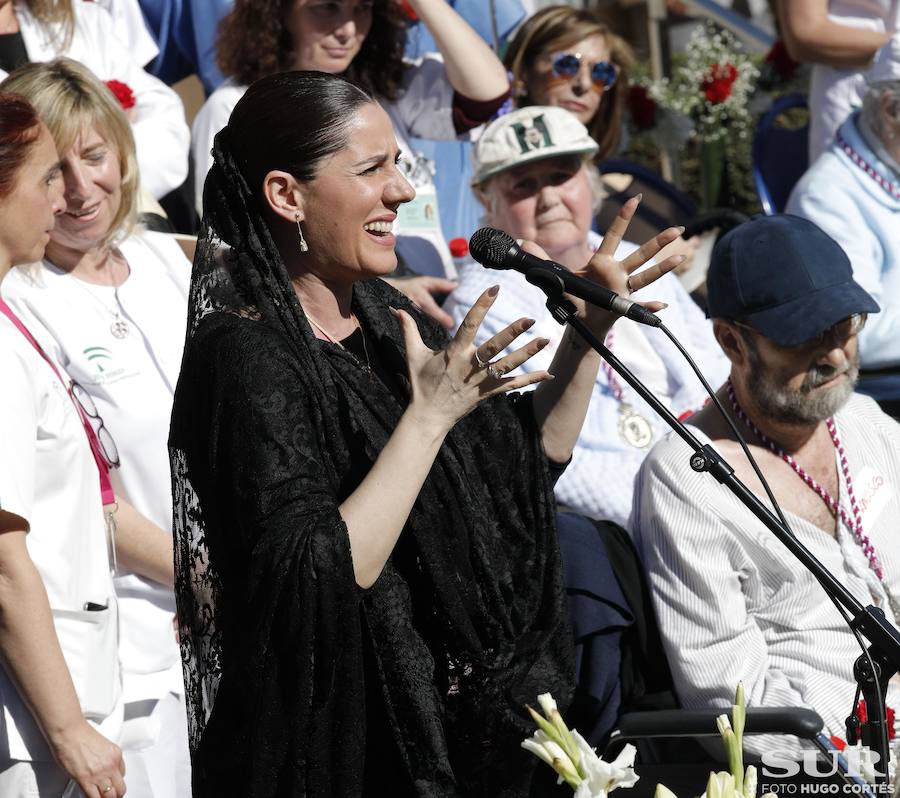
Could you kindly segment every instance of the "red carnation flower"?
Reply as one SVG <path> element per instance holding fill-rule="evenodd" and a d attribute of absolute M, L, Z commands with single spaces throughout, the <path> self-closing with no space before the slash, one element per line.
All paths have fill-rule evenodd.
<path fill-rule="evenodd" d="M 703 94 L 709 102 L 717 104 L 726 101 L 731 94 L 732 87 L 738 76 L 738 71 L 732 63 L 711 65 L 702 83 Z"/>
<path fill-rule="evenodd" d="M 626 103 L 635 126 L 640 130 L 646 130 L 654 127 L 657 104 L 650 96 L 645 86 L 638 85 L 632 85 L 627 94 Z"/>
<path fill-rule="evenodd" d="M 135 106 L 136 102 L 135 96 L 131 88 L 126 84 L 120 81 L 114 80 L 109 80 L 104 82 L 116 98 L 120 104 L 123 110 L 127 110 Z"/>
<path fill-rule="evenodd" d="M 782 80 L 787 81 L 791 80 L 799 67 L 799 63 L 790 56 L 782 39 L 777 39 L 765 58 L 765 63 L 771 66 L 773 70 L 777 73 Z"/>
<path fill-rule="evenodd" d="M 413 21 L 417 21 L 418 17 L 416 13 L 410 5 L 408 0 L 399 0 L 400 9 L 409 19 Z"/>

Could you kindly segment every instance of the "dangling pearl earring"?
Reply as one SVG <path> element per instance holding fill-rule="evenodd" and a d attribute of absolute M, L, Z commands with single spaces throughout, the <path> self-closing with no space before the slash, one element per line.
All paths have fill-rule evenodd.
<path fill-rule="evenodd" d="M 299 251 L 302 253 L 306 253 L 309 249 L 308 245 L 304 238 L 300 223 L 300 217 L 298 213 L 295 216 L 299 238 Z"/>

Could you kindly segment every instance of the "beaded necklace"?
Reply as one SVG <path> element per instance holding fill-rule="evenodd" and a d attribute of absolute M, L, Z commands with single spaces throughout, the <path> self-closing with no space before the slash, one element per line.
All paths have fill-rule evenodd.
<path fill-rule="evenodd" d="M 619 406 L 618 432 L 623 441 L 634 448 L 647 449 L 653 441 L 653 429 L 649 421 L 635 410 L 630 404 L 624 401 L 624 392 L 615 372 L 605 359 L 601 359 L 601 367 L 605 375 L 614 399 L 618 402 Z M 606 348 L 612 351 L 614 342 L 614 331 L 610 330 L 604 342 Z"/>
<path fill-rule="evenodd" d="M 847 458 L 833 418 L 826 419 L 826 426 L 839 459 L 850 505 L 850 513 L 833 497 L 790 455 L 761 431 L 746 414 L 735 396 L 731 379 L 726 382 L 727 394 L 735 414 L 763 443 L 766 447 L 789 465 L 792 469 L 824 502 L 834 516 L 839 517 L 846 527 L 851 533 L 867 558 L 871 569 L 880 581 L 889 600 L 890 606 L 896 619 L 900 619 L 900 608 L 888 589 L 884 576 L 884 571 L 873 544 L 863 530 L 862 514 L 856 499 Z"/>
<path fill-rule="evenodd" d="M 836 136 L 836 140 L 839 145 L 853 162 L 878 184 L 882 189 L 895 199 L 900 199 L 900 186 L 888 180 L 874 169 L 846 140 L 838 130 Z"/>

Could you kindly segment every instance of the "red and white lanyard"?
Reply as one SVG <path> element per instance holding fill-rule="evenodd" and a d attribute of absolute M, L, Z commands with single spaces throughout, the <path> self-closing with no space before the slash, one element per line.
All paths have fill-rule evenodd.
<path fill-rule="evenodd" d="M 607 362 L 605 358 L 601 358 L 601 369 L 606 377 L 609 388 L 615 400 L 621 403 L 623 399 L 624 392 L 615 372 Z M 612 328 L 607 334 L 603 344 L 612 352 L 615 338 Z"/>
<path fill-rule="evenodd" d="M 0 310 L 12 323 L 48 364 L 62 384 L 74 405 L 86 434 L 98 471 L 101 490 L 102 501 L 104 505 L 111 505 L 115 503 L 115 496 L 111 483 L 108 466 L 102 455 L 102 448 L 89 419 L 83 409 L 75 399 L 70 386 L 63 377 L 55 365 L 37 341 L 4 301 L 0 298 Z"/>
<path fill-rule="evenodd" d="M 726 387 L 728 396 L 736 416 L 774 453 L 790 466 L 795 472 L 825 503 L 833 515 L 839 516 L 868 559 L 870 567 L 885 588 L 885 592 L 890 596 L 884 581 L 884 571 L 873 544 L 863 530 L 862 514 L 856 500 L 846 455 L 833 418 L 827 419 L 826 425 L 839 459 L 847 491 L 847 495 L 850 505 L 850 513 L 815 480 L 795 459 L 769 438 L 750 420 L 737 401 L 731 381 L 727 380 Z"/>

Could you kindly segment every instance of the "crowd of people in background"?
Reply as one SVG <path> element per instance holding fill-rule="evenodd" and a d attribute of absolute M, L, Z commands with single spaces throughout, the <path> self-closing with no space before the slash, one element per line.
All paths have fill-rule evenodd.
<path fill-rule="evenodd" d="M 692 472 L 686 447 L 624 378 L 547 312 L 545 291 L 516 270 L 490 271 L 474 260 L 464 242 L 478 226 L 501 229 L 534 255 L 654 310 L 697 363 L 733 423 L 726 424 L 684 357 L 664 334 L 578 300 L 576 313 L 676 417 L 723 454 L 757 495 L 766 493 L 735 442 L 740 428 L 798 536 L 862 603 L 878 605 L 900 626 L 900 563 L 889 525 L 900 513 L 900 426 L 872 400 L 853 391 L 860 376 L 900 374 L 900 12 L 895 0 L 775 0 L 767 5 L 791 56 L 811 65 L 809 164 L 781 215 L 750 219 L 717 239 L 702 294 L 679 275 L 699 246 L 676 226 L 632 242 L 640 195 L 598 221 L 606 193 L 597 165 L 620 154 L 628 137 L 624 105 L 643 43 L 628 41 L 609 24 L 611 3 L 458 0 L 0 0 L 0 569 L 0 797 L 362 796 L 384 794 L 523 796 L 550 789 L 519 744 L 532 725 L 522 707 L 549 689 L 603 748 L 620 709 L 644 687 L 620 671 L 619 647 L 630 626 L 657 625 L 667 687 L 683 707 L 727 706 L 740 680 L 752 706 L 811 705 L 838 736 L 853 698 L 854 640 L 810 577 L 710 475 Z M 175 83 L 196 75 L 205 98 L 188 119 Z M 645 573 L 654 610 L 636 607 L 625 569 Z"/>

